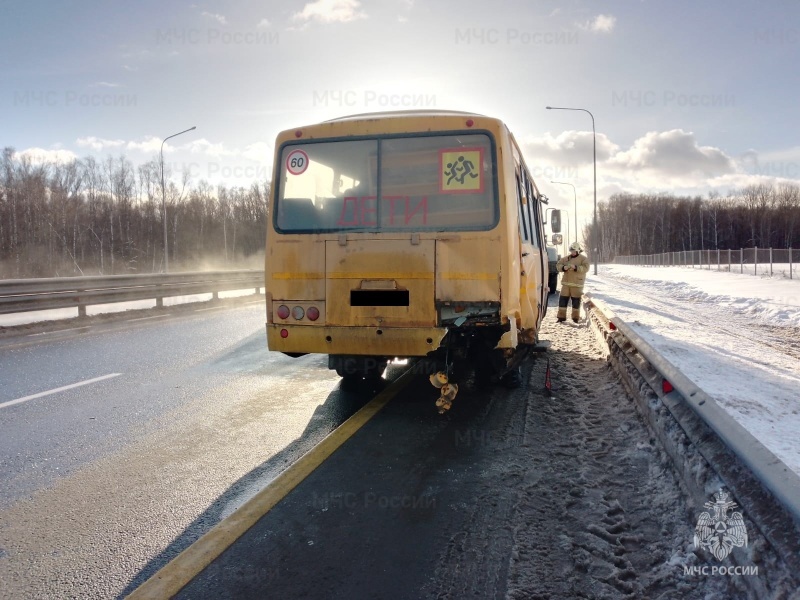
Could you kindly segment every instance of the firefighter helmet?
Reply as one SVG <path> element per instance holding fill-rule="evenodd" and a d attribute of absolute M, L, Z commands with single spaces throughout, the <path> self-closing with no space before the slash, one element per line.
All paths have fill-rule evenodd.
<path fill-rule="evenodd" d="M 569 247 L 570 251 L 575 251 L 579 253 L 583 251 L 583 249 L 580 243 L 578 242 L 573 242 Z"/>

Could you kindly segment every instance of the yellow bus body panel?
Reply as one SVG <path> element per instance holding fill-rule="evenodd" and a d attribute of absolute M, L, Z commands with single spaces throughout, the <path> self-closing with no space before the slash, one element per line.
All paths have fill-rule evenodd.
<path fill-rule="evenodd" d="M 342 246 L 336 241 L 326 241 L 326 269 L 327 277 L 326 298 L 340 300 L 328 306 L 328 325 L 379 327 L 435 327 L 437 318 L 434 300 L 435 241 L 431 240 L 421 241 L 413 246 L 409 240 L 381 239 L 377 240 L 355 240 Z M 350 295 L 352 290 L 396 290 L 407 291 L 410 299 L 409 306 L 350 306 Z"/>
<path fill-rule="evenodd" d="M 425 328 L 416 327 L 396 328 L 311 326 L 267 324 L 267 340 L 269 349 L 292 353 L 311 353 L 389 356 L 424 356 L 438 347 L 447 332 L 446 328 L 429 327 Z M 287 329 L 288 337 L 282 338 L 279 333 L 283 329 Z"/>

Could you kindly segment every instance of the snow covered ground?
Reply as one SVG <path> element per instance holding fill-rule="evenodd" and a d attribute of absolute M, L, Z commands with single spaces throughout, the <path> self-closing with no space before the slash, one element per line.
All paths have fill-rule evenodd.
<path fill-rule="evenodd" d="M 603 302 L 724 408 L 743 426 L 793 470 L 800 475 L 800 281 L 685 267 L 650 267 L 619 265 L 600 265 L 598 277 L 590 273 L 584 290 Z"/>

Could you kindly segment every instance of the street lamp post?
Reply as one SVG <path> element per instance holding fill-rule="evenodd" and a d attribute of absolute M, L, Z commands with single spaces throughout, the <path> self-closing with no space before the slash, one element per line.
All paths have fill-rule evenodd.
<path fill-rule="evenodd" d="M 593 240 L 597 245 L 598 241 L 597 218 L 597 205 L 596 182 L 596 138 L 595 121 L 593 115 L 589 110 L 581 108 L 561 107 L 556 107 L 546 106 L 546 109 L 551 110 L 565 110 L 580 111 L 588 113 L 592 119 L 593 137 L 593 158 L 594 180 L 594 204 L 593 227 Z M 594 264 L 594 273 L 596 276 L 598 272 L 597 257 L 593 257 L 592 261 Z M 576 227 L 577 225 L 577 218 L 576 220 Z"/>
<path fill-rule="evenodd" d="M 574 241 L 578 241 L 577 215 L 577 205 L 576 190 L 574 185 L 568 182 L 564 182 L 554 181 L 551 180 L 551 183 L 556 184 L 568 185 L 572 187 L 573 191 L 574 199 L 574 209 L 575 219 L 574 217 L 575 236 Z"/>
<path fill-rule="evenodd" d="M 162 141 L 160 153 L 161 178 L 162 196 L 162 205 L 164 249 L 164 273 L 168 273 L 168 240 L 167 233 L 168 229 L 167 224 L 167 217 L 165 197 L 164 165 L 163 156 L 163 150 L 164 144 L 167 140 L 197 128 L 194 125 L 193 127 L 167 137 Z"/>

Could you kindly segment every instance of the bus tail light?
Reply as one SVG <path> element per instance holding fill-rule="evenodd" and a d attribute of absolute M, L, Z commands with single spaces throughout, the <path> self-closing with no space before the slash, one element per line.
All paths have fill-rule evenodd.
<path fill-rule="evenodd" d="M 318 325 L 324 323 L 325 305 L 324 301 L 320 300 L 302 300 L 280 299 L 274 302 L 273 313 L 273 323 L 277 324 L 308 325 Z"/>
<path fill-rule="evenodd" d="M 282 329 L 281 328 L 280 333 L 281 338 L 285 338 L 284 339 L 288 337 L 289 333 L 287 329 Z"/>

